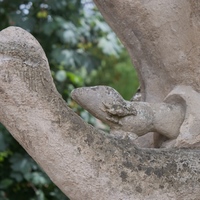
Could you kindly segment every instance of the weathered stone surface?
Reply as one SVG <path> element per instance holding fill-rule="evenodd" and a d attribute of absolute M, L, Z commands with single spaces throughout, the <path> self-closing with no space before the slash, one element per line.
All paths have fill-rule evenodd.
<path fill-rule="evenodd" d="M 17 140 L 35 160 L 36 160 L 63 192 L 73 200 L 94 200 L 98 199 L 107 200 L 160 200 L 183 199 L 198 200 L 200 195 L 200 150 L 179 149 L 181 150 L 171 149 L 167 150 L 159 149 L 141 149 L 135 148 L 131 140 L 127 137 L 120 139 L 116 139 L 96 130 L 96 129 L 86 123 L 72 111 L 68 108 L 56 90 L 52 80 L 47 60 L 41 48 L 38 43 L 30 34 L 19 28 L 11 27 L 0 32 L 1 45 L 9 48 L 0 48 L 0 120 Z M 32 53 L 40 61 L 37 65 L 31 61 Z"/>
<path fill-rule="evenodd" d="M 123 1 L 119 0 L 93 0 L 96 4 L 106 20 L 117 34 L 123 43 L 127 48 L 132 58 L 135 67 L 140 78 L 142 98 L 143 101 L 152 102 L 162 102 L 175 86 L 180 85 L 189 85 L 198 92 L 200 91 L 199 64 L 200 60 L 199 52 L 200 40 L 200 28 L 198 11 L 200 6 L 197 0 L 186 1 L 176 0 L 170 0 L 166 1 L 160 0 L 127 0 Z"/>
<path fill-rule="evenodd" d="M 134 1 L 128 0 L 124 1 L 116 0 L 108 0 L 102 1 L 98 0 L 94 0 L 105 18 L 120 38 L 129 51 L 132 59 L 140 78 L 142 98 L 142 102 L 127 102 L 118 94 L 114 96 L 114 92 L 109 94 L 109 99 L 114 99 L 111 104 L 102 88 L 95 92 L 90 89 L 83 88 L 73 92 L 74 99 L 81 105 L 90 112 L 103 121 L 110 125 L 112 132 L 117 131 L 116 135 L 128 135 L 134 137 L 148 133 L 149 137 L 137 138 L 136 144 L 143 146 L 147 139 L 151 140 L 150 145 L 153 143 L 154 148 L 161 145 L 163 147 L 179 147 L 199 148 L 200 130 L 198 125 L 200 116 L 199 110 L 200 74 L 200 68 L 199 64 L 200 60 L 199 54 L 200 40 L 199 34 L 200 28 L 198 12 L 200 5 L 195 1 L 187 1 L 183 2 L 178 0 L 161 1 L 163 0 L 141 1 L 138 0 Z M 166 103 L 166 98 L 173 94 L 173 101 Z M 152 132 L 156 132 L 157 140 L 152 141 Z M 97 101 L 97 93 L 101 96 L 101 100 Z M 103 118 L 103 112 L 110 117 Z M 92 99 L 95 99 L 92 106 L 90 107 Z M 159 140 L 159 134 L 164 136 Z M 102 111 L 102 105 L 106 105 Z M 87 99 L 84 98 L 84 92 Z M 133 109 L 134 113 L 130 114 Z"/>
<path fill-rule="evenodd" d="M 176 139 L 179 134 L 181 125 L 183 122 L 185 114 L 185 107 L 187 106 L 178 94 L 173 96 L 170 102 L 168 97 L 168 103 L 165 102 L 161 103 L 154 103 L 142 102 L 126 101 L 121 97 L 119 93 L 112 88 L 105 86 L 98 86 L 94 87 L 86 87 L 75 89 L 72 93 L 72 98 L 84 108 L 88 110 L 93 115 L 109 125 L 111 129 L 111 133 L 114 135 L 123 137 L 127 135 L 135 139 L 137 135 L 141 136 L 150 132 L 157 132 L 163 135 L 169 139 Z"/>
<path fill-rule="evenodd" d="M 182 147 L 189 148 L 187 147 L 194 148 L 200 148 L 200 110 L 199 112 L 200 104 L 200 94 L 192 89 L 191 87 L 187 86 L 178 86 L 169 94 L 165 101 L 173 101 L 178 98 L 182 98 L 182 101 L 184 101 L 186 111 L 185 112 L 185 118 L 180 128 L 180 133 L 177 138 L 175 144 L 176 147 Z"/>

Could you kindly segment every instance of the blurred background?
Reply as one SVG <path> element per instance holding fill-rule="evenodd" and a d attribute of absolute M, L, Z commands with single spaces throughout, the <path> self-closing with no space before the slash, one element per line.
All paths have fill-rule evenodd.
<path fill-rule="evenodd" d="M 0 0 L 0 31 L 9 26 L 18 26 L 30 32 L 41 44 L 48 58 L 53 78 L 58 90 L 70 107 L 82 117 L 86 121 L 94 126 L 102 128 L 106 127 L 76 104 L 70 97 L 70 92 L 75 88 L 84 86 L 107 85 L 116 89 L 126 100 L 130 100 L 138 88 L 138 80 L 137 75 L 131 63 L 128 53 L 102 17 L 91 0 Z M 21 147 L 12 137 L 4 127 L 0 123 L 0 200 L 68 200 L 68 198 L 56 187 L 42 170 Z"/>

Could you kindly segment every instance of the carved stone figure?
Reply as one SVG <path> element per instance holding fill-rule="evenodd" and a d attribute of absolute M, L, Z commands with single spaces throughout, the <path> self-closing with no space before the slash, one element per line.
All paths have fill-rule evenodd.
<path fill-rule="evenodd" d="M 149 132 L 155 132 L 165 136 L 161 141 L 161 147 L 200 147 L 200 126 L 198 122 L 200 118 L 198 110 L 200 99 L 200 64 L 199 50 L 200 40 L 200 27 L 196 25 L 197 16 L 195 15 L 197 5 L 192 1 L 184 2 L 184 6 L 188 6 L 190 9 L 183 17 L 184 8 L 179 12 L 175 12 L 180 6 L 174 1 L 159 2 L 161 6 L 157 6 L 158 1 L 146 1 L 142 2 L 138 1 L 134 2 L 130 1 L 123 2 L 118 0 L 116 2 L 105 0 L 103 4 L 96 2 L 105 17 L 116 32 L 129 51 L 140 78 L 142 99 L 140 103 L 136 102 L 126 102 L 116 91 L 104 86 L 95 88 L 84 88 L 75 90 L 71 96 L 82 106 L 98 118 L 108 124 L 111 128 L 112 132 L 117 130 L 121 136 L 128 134 L 135 138 Z M 116 13 L 113 17 L 111 13 Z M 146 137 L 147 141 L 151 138 Z M 135 143 L 138 143 L 136 138 Z M 139 142 L 144 142 L 144 139 Z"/>
<path fill-rule="evenodd" d="M 39 43 L 28 32 L 16 27 L 10 27 L 0 32 L 0 120 L 14 137 L 45 171 L 57 186 L 72 200 L 94 200 L 98 199 L 105 200 L 165 200 L 178 199 L 198 200 L 200 195 L 200 151 L 196 149 L 178 149 L 174 148 L 162 149 L 139 148 L 134 145 L 138 135 L 142 135 L 149 131 L 156 131 L 167 137 L 167 142 L 161 144 L 167 147 L 198 147 L 199 135 L 199 90 L 199 44 L 200 40 L 199 5 L 197 0 L 186 1 L 178 0 L 94 0 L 102 13 L 128 49 L 140 77 L 141 84 L 142 102 L 128 102 L 123 100 L 118 93 L 111 88 L 101 87 L 78 89 L 73 92 L 73 97 L 95 115 L 97 115 L 113 129 L 113 134 L 118 131 L 118 137 L 114 137 L 96 129 L 86 123 L 68 107 L 54 86 L 46 57 Z M 85 90 L 92 98 L 94 94 L 99 95 L 95 104 L 88 105 L 85 101 L 86 97 Z M 146 123 L 145 127 L 140 123 Z M 133 130 L 136 126 L 137 131 Z"/>
<path fill-rule="evenodd" d="M 128 135 L 133 140 L 137 140 L 137 136 L 141 136 L 149 132 L 155 131 L 165 136 L 171 140 L 176 139 L 179 135 L 181 125 L 183 122 L 185 114 L 185 101 L 178 96 L 174 97 L 170 97 L 166 98 L 165 102 L 161 103 L 134 102 L 126 101 L 121 97 L 119 93 L 112 88 L 104 86 L 97 86 L 95 87 L 91 87 L 75 89 L 72 93 L 72 97 L 81 105 L 96 117 L 100 119 L 111 127 L 111 133 L 113 136 L 124 137 Z"/>

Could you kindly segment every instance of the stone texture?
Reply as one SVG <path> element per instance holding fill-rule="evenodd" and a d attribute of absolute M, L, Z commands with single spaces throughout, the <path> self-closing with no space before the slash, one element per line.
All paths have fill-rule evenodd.
<path fill-rule="evenodd" d="M 52 80 L 46 57 L 38 42 L 28 33 L 19 28 L 11 27 L 0 32 L 0 120 L 14 137 L 41 166 L 64 193 L 73 200 L 94 200 L 98 199 L 107 200 L 161 200 L 181 199 L 198 200 L 200 195 L 200 150 L 178 149 L 144 149 L 136 148 L 128 137 L 116 139 L 99 131 L 87 124 L 71 111 L 56 90 Z M 120 37 L 128 49 L 138 71 L 142 85 L 142 99 L 148 103 L 163 102 L 174 88 L 182 83 L 193 88 L 192 94 L 198 99 L 199 87 L 198 68 L 199 58 L 198 54 L 199 30 L 198 2 L 194 0 L 190 1 L 174 0 L 165 1 L 157 0 L 127 1 L 115 0 L 94 0 L 107 20 Z M 192 118 L 187 113 L 194 113 L 192 101 L 196 104 L 196 100 L 191 101 L 191 97 L 179 90 L 177 93 L 187 104 L 185 123 Z M 198 123 L 194 122 L 195 128 Z M 182 137 L 179 142 L 182 143 Z"/>
<path fill-rule="evenodd" d="M 102 1 L 94 0 L 105 18 L 120 38 L 129 51 L 129 52 L 140 78 L 142 99 L 143 102 L 127 102 L 117 95 L 120 100 L 116 104 L 116 100 L 104 110 L 116 124 L 111 124 L 107 121 L 108 117 L 105 120 L 98 110 L 96 115 L 110 126 L 112 131 L 119 132 L 123 135 L 132 135 L 135 139 L 135 134 L 141 136 L 149 132 L 149 137 L 139 138 L 140 144 L 145 143 L 147 138 L 154 143 L 153 147 L 157 147 L 157 143 L 162 143 L 163 139 L 156 141 L 152 141 L 152 137 L 153 131 L 164 136 L 166 140 L 161 146 L 164 147 L 183 147 L 198 148 L 200 131 L 198 126 L 199 118 L 198 92 L 200 91 L 199 64 L 200 60 L 199 53 L 200 38 L 199 37 L 200 26 L 198 22 L 199 16 L 196 14 L 199 6 L 195 1 L 189 1 L 181 2 L 172 0 L 168 1 L 155 0 L 151 1 L 132 1 L 108 0 Z M 78 93 L 85 93 L 95 99 L 96 95 L 91 95 L 95 93 L 88 89 L 83 88 L 75 91 L 74 99 L 82 106 L 93 114 L 100 105 L 98 101 L 95 100 L 92 107 L 88 108 L 91 103 L 91 99 L 84 102 L 83 94 L 78 97 Z M 176 95 L 173 95 L 173 101 L 167 105 L 162 103 L 170 93 L 173 93 L 177 91 Z M 130 115 L 126 109 L 119 109 L 119 102 L 123 102 L 121 107 L 128 107 L 135 110 L 135 114 Z M 102 101 L 106 102 L 106 96 L 103 91 L 98 90 L 98 94 L 102 92 Z M 185 96 L 183 97 L 185 87 L 185 92 L 191 95 L 195 94 L 193 99 Z M 178 87 L 183 92 L 178 91 Z M 185 114 L 185 120 L 182 119 Z"/>
<path fill-rule="evenodd" d="M 123 1 L 117 0 L 94 0 L 94 1 L 107 21 L 117 34 L 126 47 L 127 47 L 140 78 L 142 98 L 143 101 L 152 102 L 159 102 L 164 100 L 164 99 L 176 85 L 191 85 L 196 91 L 200 91 L 199 67 L 200 57 L 198 56 L 199 50 L 200 38 L 199 31 L 200 33 L 199 16 L 197 10 L 199 9 L 199 5 L 196 0 L 189 1 L 173 0 L 164 1 L 160 0 L 143 1 L 137 0 L 134 1 L 130 0 Z"/>

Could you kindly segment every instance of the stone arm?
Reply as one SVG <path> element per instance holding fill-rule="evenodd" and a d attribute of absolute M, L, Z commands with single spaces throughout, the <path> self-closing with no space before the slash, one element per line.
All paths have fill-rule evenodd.
<path fill-rule="evenodd" d="M 167 102 L 156 103 L 140 102 L 128 101 L 124 100 L 118 92 L 112 88 L 107 86 L 96 86 L 94 87 L 84 87 L 76 89 L 72 93 L 72 98 L 79 104 L 93 115 L 102 121 L 110 126 L 110 130 L 111 134 L 115 137 L 124 137 L 128 135 L 137 143 L 137 137 L 142 136 L 150 132 L 156 132 L 164 136 L 168 140 L 173 141 L 175 146 L 175 140 L 179 135 L 181 126 L 184 120 L 185 116 L 185 110 L 186 104 L 184 100 L 177 96 L 171 100 L 169 100 L 170 98 L 165 99 Z M 171 141 L 169 144 L 171 145 Z"/>
<path fill-rule="evenodd" d="M 115 200 L 168 199 L 192 199 L 198 199 L 200 194 L 199 187 L 200 162 L 199 151 L 195 150 L 167 150 L 141 149 L 135 148 L 130 139 L 126 137 L 123 139 L 115 139 L 99 131 L 87 124 L 68 107 L 56 90 L 50 72 L 47 60 L 43 51 L 37 41 L 28 33 L 19 28 L 11 27 L 0 32 L 0 120 L 14 137 L 45 171 L 56 185 L 72 200 L 94 200 L 98 199 L 107 200 Z"/>

